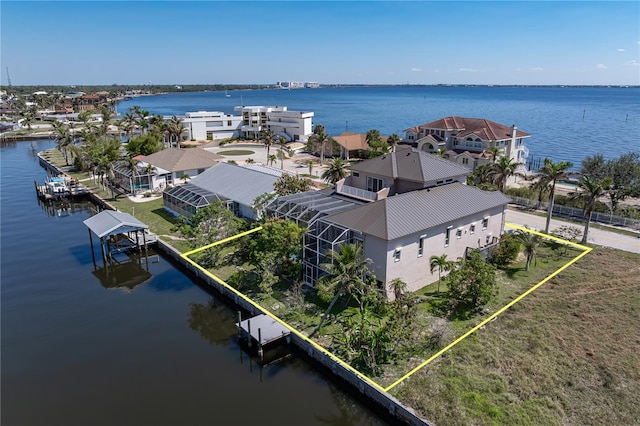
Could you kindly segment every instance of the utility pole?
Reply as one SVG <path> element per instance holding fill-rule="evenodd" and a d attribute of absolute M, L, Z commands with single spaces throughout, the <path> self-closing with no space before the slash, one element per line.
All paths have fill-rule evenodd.
<path fill-rule="evenodd" d="M 8 88 L 10 89 L 12 85 L 9 73 L 8 66 L 6 68 L 8 84 Z"/>

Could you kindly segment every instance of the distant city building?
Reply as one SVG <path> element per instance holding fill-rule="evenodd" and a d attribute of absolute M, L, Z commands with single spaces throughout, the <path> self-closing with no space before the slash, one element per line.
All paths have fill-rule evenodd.
<path fill-rule="evenodd" d="M 289 89 L 310 88 L 319 88 L 320 84 L 317 82 L 310 82 L 290 81 L 280 81 L 275 84 L 279 87 L 283 89 Z"/>

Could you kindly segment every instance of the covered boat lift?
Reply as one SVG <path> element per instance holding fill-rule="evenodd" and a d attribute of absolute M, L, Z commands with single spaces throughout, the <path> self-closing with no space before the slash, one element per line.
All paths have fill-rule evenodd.
<path fill-rule="evenodd" d="M 158 241 L 156 235 L 148 232 L 148 226 L 129 214 L 117 211 L 109 210 L 105 210 L 82 222 L 88 227 L 92 250 L 92 254 L 95 260 L 93 249 L 92 233 L 96 235 L 100 240 L 101 251 L 104 262 L 113 260 L 113 254 L 125 252 L 134 249 L 140 250 L 142 248 L 146 249 L 148 244 Z"/>

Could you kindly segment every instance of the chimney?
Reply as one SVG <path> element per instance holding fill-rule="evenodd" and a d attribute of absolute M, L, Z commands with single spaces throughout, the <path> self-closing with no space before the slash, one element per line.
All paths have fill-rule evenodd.
<path fill-rule="evenodd" d="M 512 130 L 511 134 L 511 138 L 514 139 L 516 138 L 516 132 L 517 128 L 515 124 L 514 123 L 511 127 Z"/>

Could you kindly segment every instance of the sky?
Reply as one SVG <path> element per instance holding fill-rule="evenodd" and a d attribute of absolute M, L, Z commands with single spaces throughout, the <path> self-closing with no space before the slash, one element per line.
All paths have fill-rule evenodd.
<path fill-rule="evenodd" d="M 0 38 L 1 84 L 6 86 L 10 77 L 12 85 L 193 84 L 274 84 L 278 81 L 312 81 L 324 84 L 443 84 L 640 85 L 640 1 L 390 1 L 254 1 L 104 1 L 0 1 Z"/>

